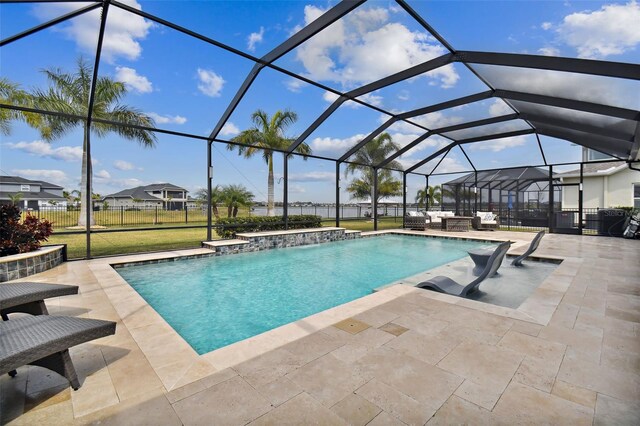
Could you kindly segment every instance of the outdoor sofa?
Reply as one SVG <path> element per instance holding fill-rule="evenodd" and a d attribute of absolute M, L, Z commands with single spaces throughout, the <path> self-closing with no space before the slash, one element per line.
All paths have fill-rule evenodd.
<path fill-rule="evenodd" d="M 478 230 L 494 230 L 498 229 L 499 225 L 499 217 L 491 212 L 479 212 L 481 211 L 475 213 L 472 220 L 472 225 L 473 229 Z"/>

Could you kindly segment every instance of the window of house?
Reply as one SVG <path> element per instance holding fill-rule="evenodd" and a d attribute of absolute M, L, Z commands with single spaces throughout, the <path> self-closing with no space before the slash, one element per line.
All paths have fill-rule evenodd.
<path fill-rule="evenodd" d="M 640 209 L 640 183 L 635 183 L 634 186 L 634 196 L 633 194 L 634 200 L 634 208 L 639 209 Z"/>
<path fill-rule="evenodd" d="M 20 191 L 24 191 L 29 192 L 31 191 L 30 185 L 20 185 Z"/>

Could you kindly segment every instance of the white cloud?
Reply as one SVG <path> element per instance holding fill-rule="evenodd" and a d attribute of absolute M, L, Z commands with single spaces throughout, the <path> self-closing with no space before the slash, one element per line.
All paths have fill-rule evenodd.
<path fill-rule="evenodd" d="M 310 171 L 312 172 L 300 173 L 293 173 L 289 175 L 289 180 L 293 182 L 335 182 L 335 173 L 330 172 L 316 171 Z"/>
<path fill-rule="evenodd" d="M 468 164 L 465 165 L 459 162 L 457 158 L 451 157 L 445 157 L 435 171 L 438 173 L 449 173 L 467 171 L 471 168 Z"/>
<path fill-rule="evenodd" d="M 552 24 L 551 22 L 544 22 L 541 24 L 541 28 L 544 30 L 548 30 L 551 29 L 553 25 Z"/>
<path fill-rule="evenodd" d="M 131 188 L 140 186 L 145 185 L 145 182 L 139 179 L 135 178 L 128 178 L 124 179 L 113 179 L 109 180 L 108 184 L 115 187 L 122 188 Z"/>
<path fill-rule="evenodd" d="M 62 186 L 65 186 L 69 181 L 69 179 L 65 172 L 58 170 L 29 169 L 28 169 L 13 169 L 12 172 L 17 175 L 30 179 L 37 180 L 42 180 Z"/>
<path fill-rule="evenodd" d="M 288 192 L 291 194 L 302 194 L 307 192 L 305 188 L 303 186 L 296 184 L 290 184 L 288 187 Z"/>
<path fill-rule="evenodd" d="M 577 49 L 578 55 L 583 58 L 602 58 L 612 55 L 621 54 L 636 47 L 640 42 L 640 5 L 634 0 L 624 4 L 605 4 L 600 10 L 578 12 L 566 16 L 558 27 L 557 32 L 560 39 L 568 45 Z"/>
<path fill-rule="evenodd" d="M 397 96 L 399 100 L 405 101 L 409 99 L 410 99 L 410 93 L 406 90 L 402 90 Z"/>
<path fill-rule="evenodd" d="M 39 157 L 45 157 L 68 162 L 74 162 L 82 160 L 83 151 L 81 146 L 64 146 L 54 147 L 49 143 L 39 140 L 31 142 L 6 143 L 5 145 L 12 149 L 20 150 Z"/>
<path fill-rule="evenodd" d="M 497 117 L 515 113 L 503 100 L 499 99 L 495 99 L 489 107 L 489 114 L 493 117 Z"/>
<path fill-rule="evenodd" d="M 287 89 L 288 90 L 294 93 L 300 93 L 302 88 L 306 86 L 308 84 L 298 79 L 296 79 L 292 78 L 284 82 Z"/>
<path fill-rule="evenodd" d="M 109 8 L 102 51 L 102 56 L 107 62 L 113 63 L 119 56 L 133 61 L 140 56 L 142 49 L 139 41 L 144 40 L 153 24 L 143 18 L 116 7 Z M 80 49 L 90 54 L 94 54 L 97 42 L 98 33 L 96 30 L 99 24 L 101 11 L 98 9 L 70 20 L 59 30 L 69 38 L 75 42 Z M 36 15 L 42 20 L 48 20 L 69 12 L 79 7 L 73 4 L 43 4 L 36 7 Z M 123 0 L 122 2 L 141 11 L 141 5 L 134 0 Z"/>
<path fill-rule="evenodd" d="M 527 138 L 526 134 L 522 136 L 518 136 L 480 142 L 471 144 L 470 149 L 473 150 L 488 150 L 493 152 L 497 152 L 501 151 L 505 149 L 525 145 Z"/>
<path fill-rule="evenodd" d="M 545 47 L 538 49 L 538 53 L 545 56 L 560 56 L 560 50 L 556 48 L 552 47 Z"/>
<path fill-rule="evenodd" d="M 340 82 L 345 87 L 351 87 L 376 80 L 447 53 L 445 49 L 425 33 L 413 32 L 400 23 L 389 22 L 388 10 L 380 8 L 356 10 L 345 19 L 338 21 L 300 46 L 296 51 L 296 58 L 302 63 L 310 77 L 319 80 Z M 445 88 L 455 85 L 459 77 L 454 67 L 450 64 L 427 73 L 425 78 L 432 79 Z M 305 9 L 305 23 L 308 24 L 322 15 L 325 11 L 315 6 L 307 5 Z"/>
<path fill-rule="evenodd" d="M 198 85 L 198 89 L 204 94 L 211 97 L 219 97 L 221 93 L 220 93 L 225 83 L 224 79 L 213 71 L 199 68 L 197 70 L 198 78 L 200 82 Z"/>
<path fill-rule="evenodd" d="M 220 131 L 221 136 L 234 136 L 240 133 L 240 129 L 233 123 L 229 121 L 227 121 L 224 125 Z"/>
<path fill-rule="evenodd" d="M 369 104 L 375 106 L 381 106 L 382 104 L 383 97 L 374 94 L 375 92 L 373 93 L 368 93 L 361 96 L 356 99 L 358 99 L 368 103 Z"/>
<path fill-rule="evenodd" d="M 131 163 L 123 160 L 117 160 L 113 163 L 113 167 L 119 170 L 124 171 L 132 170 L 136 167 Z"/>
<path fill-rule="evenodd" d="M 187 122 L 187 118 L 177 115 L 176 116 L 164 115 L 165 116 L 152 112 L 148 112 L 147 115 L 151 117 L 158 124 L 183 124 Z"/>
<path fill-rule="evenodd" d="M 380 96 L 374 94 L 375 92 L 371 93 L 368 93 L 356 98 L 371 105 L 376 106 L 381 106 L 383 98 Z M 333 92 L 325 91 L 323 94 L 323 99 L 328 102 L 332 103 L 339 98 L 339 95 L 334 94 Z M 347 106 L 351 108 L 356 109 L 364 106 L 354 101 L 346 101 L 343 105 Z"/>
<path fill-rule="evenodd" d="M 260 27 L 260 29 L 258 33 L 254 32 L 249 35 L 247 39 L 247 47 L 249 51 L 254 52 L 255 50 L 255 46 L 257 43 L 261 43 L 263 40 L 264 31 L 264 27 Z"/>
<path fill-rule="evenodd" d="M 94 172 L 94 177 L 105 180 L 110 179 L 111 177 L 110 173 L 106 170 L 101 170 L 95 173 Z"/>
<path fill-rule="evenodd" d="M 139 93 L 149 93 L 153 91 L 152 84 L 148 79 L 144 76 L 139 75 L 135 69 L 126 67 L 116 67 L 115 79 L 120 82 L 124 83 L 128 88 L 133 90 Z"/>
<path fill-rule="evenodd" d="M 312 140 L 310 144 L 314 152 L 331 152 L 344 153 L 367 136 L 364 134 L 358 134 L 344 139 L 327 137 L 321 138 L 319 137 Z"/>
<path fill-rule="evenodd" d="M 336 94 L 332 92 L 326 91 L 323 94 L 323 100 L 333 103 L 335 101 L 339 98 L 339 95 Z"/>

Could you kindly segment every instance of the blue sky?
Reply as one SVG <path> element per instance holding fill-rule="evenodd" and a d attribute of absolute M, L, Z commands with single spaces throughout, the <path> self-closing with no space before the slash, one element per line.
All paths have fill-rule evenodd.
<path fill-rule="evenodd" d="M 130 90 L 124 102 L 153 116 L 158 127 L 207 137 L 251 68 L 253 62 L 111 6 L 100 74 L 123 81 Z M 640 6 L 637 2 L 548 1 L 408 1 L 456 49 L 553 55 L 640 63 Z M 445 49 L 392 1 L 371 1 L 280 59 L 275 64 L 344 92 L 445 53 Z M 285 1 L 246 2 L 242 1 L 126 1 L 128 4 L 198 32 L 259 58 L 328 9 L 335 2 Z M 167 181 L 194 191 L 206 185 L 206 142 L 158 134 L 158 147 L 149 150 L 113 135 L 93 140 L 94 190 L 104 195 L 142 184 Z M 47 86 L 41 69 L 56 67 L 71 71 L 79 54 L 93 62 L 98 16 L 95 11 L 0 48 L 1 75 L 28 89 Z M 31 128 L 14 122 L 12 135 L 1 137 L 1 173 L 51 181 L 71 190 L 79 187 L 82 134 L 79 130 L 48 144 Z M 259 107 L 269 113 L 288 108 L 298 113 L 299 121 L 289 129 L 288 136 L 297 136 L 334 100 L 334 95 L 273 70 L 264 69 L 219 136 L 227 139 L 250 126 L 250 114 Z M 486 86 L 458 63 L 363 96 L 361 100 L 396 113 L 486 90 Z M 528 71 L 510 75 L 507 85 L 520 90 L 525 86 L 536 92 L 568 93 L 575 98 L 640 109 L 640 88 L 636 82 Z M 349 101 L 309 137 L 307 141 L 317 155 L 336 159 L 389 117 Z M 464 150 L 478 169 L 543 163 L 534 135 L 467 145 Z M 290 163 L 290 200 L 333 202 L 335 167 L 331 161 L 293 159 Z M 267 166 L 261 158 L 245 159 L 215 143 L 214 156 L 214 184 L 242 183 L 255 193 L 257 201 L 266 199 Z M 1 4 L 2 39 L 59 15 L 78 5 L 60 4 Z M 492 99 L 414 119 L 429 129 L 511 113 L 502 101 Z M 541 137 L 549 162 L 578 161 L 581 149 L 564 141 Z M 435 136 L 400 158 L 400 162 L 407 168 L 450 141 Z M 471 170 L 463 153 L 455 148 L 440 164 L 436 172 Z M 405 145 L 421 134 L 420 128 L 402 122 L 388 129 L 398 144 Z M 506 70 L 495 66 L 478 67 L 490 80 L 500 81 Z M 519 122 L 504 122 L 488 130 L 505 131 L 523 128 Z M 424 177 L 409 177 L 409 197 L 424 184 Z M 276 178 L 282 174 L 282 157 L 276 154 Z M 276 198 L 282 199 L 282 181 L 276 182 Z M 418 169 L 429 173 L 439 159 Z M 455 177 L 432 178 L 433 183 Z M 342 202 L 350 198 L 343 192 Z"/>

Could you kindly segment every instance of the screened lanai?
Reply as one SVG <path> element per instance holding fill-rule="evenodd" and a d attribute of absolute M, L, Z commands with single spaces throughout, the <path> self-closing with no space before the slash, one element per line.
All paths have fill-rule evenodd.
<path fill-rule="evenodd" d="M 438 30 L 449 16 L 427 1 L 342 1 L 330 5 L 310 1 L 296 25 L 272 38 L 245 46 L 232 36 L 233 23 L 221 19 L 219 28 L 215 28 L 216 14 L 232 16 L 235 10 L 249 11 L 270 20 L 288 19 L 260 3 L 228 2 L 196 3 L 158 2 L 105 0 L 101 2 L 58 2 L 42 7 L 38 1 L 2 2 L 2 48 L 3 78 L 24 86 L 36 85 L 42 69 L 73 64 L 76 51 L 55 56 L 53 51 L 25 57 L 25 51 L 74 37 L 92 72 L 84 108 L 75 108 L 64 102 L 31 105 L 2 94 L 2 113 L 52 117 L 78 126 L 88 166 L 82 173 L 84 205 L 92 205 L 90 185 L 114 178 L 114 170 L 101 169 L 100 163 L 109 150 L 132 150 L 118 141 L 110 149 L 97 141 L 106 126 L 121 135 L 147 131 L 159 141 L 157 152 L 149 152 L 150 164 L 142 168 L 123 160 L 116 170 L 152 170 L 155 156 L 172 157 L 169 175 L 177 169 L 193 171 L 211 203 L 217 170 L 234 154 L 227 151 L 251 148 L 233 136 L 252 125 L 249 118 L 255 110 L 291 109 L 299 111 L 287 148 L 272 148 L 278 198 L 282 204 L 282 220 L 287 227 L 291 198 L 316 163 L 315 179 L 324 181 L 323 191 L 333 194 L 325 203 L 335 206 L 328 212 L 337 227 L 344 220 L 339 207 L 347 201 L 347 169 L 370 170 L 372 180 L 373 229 L 378 229 L 378 178 L 385 169 L 402 182 L 402 205 L 412 202 L 415 190 L 426 187 L 444 173 L 466 174 L 448 183 L 475 195 L 453 199 L 456 211 L 469 213 L 482 207 L 501 209 L 510 203 L 494 190 L 519 193 L 511 203 L 530 203 L 524 194 L 547 191 L 555 172 L 583 164 L 582 148 L 602 154 L 608 160 L 635 167 L 640 159 L 640 68 L 637 51 L 628 54 L 619 62 L 554 55 L 530 54 L 513 47 L 493 46 L 493 40 Z M 132 89 L 125 99 L 139 110 L 156 112 L 152 123 L 135 122 L 125 114 L 105 118 L 96 112 L 97 81 L 114 73 Z M 363 49 L 375 38 L 402 27 L 418 50 L 407 53 L 402 45 L 379 43 L 377 51 Z M 363 161 L 362 154 L 386 132 L 396 144 L 392 151 L 374 161 Z M 92 257 L 91 240 L 103 238 L 105 230 L 86 228 L 86 258 Z M 206 239 L 212 240 L 216 227 L 213 210 L 206 208 Z M 167 76 L 165 86 L 155 88 L 145 74 Z M 229 173 L 241 178 L 247 173 L 240 160 Z M 472 15 L 479 4 L 460 14 L 461 21 L 476 19 Z M 543 201 L 550 217 L 554 191 Z M 155 42 L 140 55 L 146 35 Z M 172 110 L 154 111 L 160 104 L 171 104 Z M 122 174 L 122 183 L 142 183 Z M 298 148 L 306 144 L 314 148 L 303 155 Z M 199 98 L 194 95 L 193 80 L 198 79 Z M 136 66 L 127 66 L 126 58 L 136 58 Z M 297 96 L 282 103 L 291 92 Z M 181 72 L 186 63 L 191 73 Z M 91 208 L 85 211 L 90 223 Z M 17 170 L 34 170 L 24 165 Z"/>

